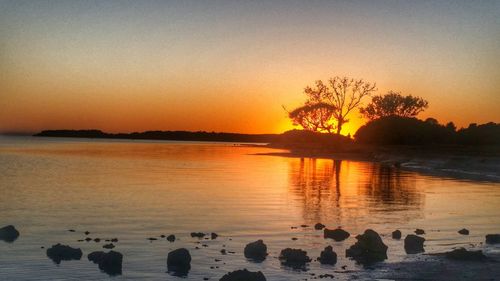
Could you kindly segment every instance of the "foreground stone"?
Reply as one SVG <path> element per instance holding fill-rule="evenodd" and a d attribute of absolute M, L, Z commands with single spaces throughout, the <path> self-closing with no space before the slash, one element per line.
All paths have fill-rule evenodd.
<path fill-rule="evenodd" d="M 174 242 L 176 240 L 176 236 L 172 234 L 168 236 L 167 235 L 166 240 L 170 242 Z"/>
<path fill-rule="evenodd" d="M 445 252 L 445 257 L 451 259 L 455 260 L 468 261 L 482 261 L 486 259 L 486 257 L 482 252 L 481 250 L 473 251 L 469 251 L 464 248 L 458 248 L 460 249 L 455 249 L 449 252 Z"/>
<path fill-rule="evenodd" d="M 307 256 L 307 252 L 300 249 L 298 249 L 286 248 L 281 251 L 279 258 L 282 264 L 288 266 L 293 267 L 291 268 L 301 269 L 305 267 L 306 263 L 310 262 L 312 260 Z"/>
<path fill-rule="evenodd" d="M 486 236 L 486 243 L 491 244 L 496 244 L 500 243 L 500 234 L 489 234 L 487 235 Z"/>
<path fill-rule="evenodd" d="M 328 238 L 332 239 L 336 241 L 342 241 L 348 238 L 351 235 L 346 231 L 344 230 L 339 228 L 332 230 L 325 228 L 324 231 L 324 238 Z"/>
<path fill-rule="evenodd" d="M 118 275 L 122 273 L 122 264 L 123 256 L 120 252 L 112 251 L 106 253 L 102 251 L 96 251 L 91 253 L 87 256 L 88 260 L 94 262 L 92 263 L 98 264 L 99 269 L 106 273 L 110 275 Z"/>
<path fill-rule="evenodd" d="M 191 260 L 191 256 L 188 250 L 184 248 L 179 248 L 168 253 L 167 262 L 168 271 L 174 273 L 174 275 L 182 276 L 187 275 L 191 267 L 190 264 Z"/>
<path fill-rule="evenodd" d="M 191 232 L 190 236 L 191 234 L 191 237 L 195 238 L 194 237 L 200 238 L 200 239 L 204 237 L 206 234 L 201 232 Z"/>
<path fill-rule="evenodd" d="M 73 248 L 69 246 L 58 243 L 58 244 L 54 245 L 46 251 L 46 255 L 57 264 L 59 264 L 63 260 L 80 260 L 82 255 L 82 252 L 80 248 Z"/>
<path fill-rule="evenodd" d="M 378 233 L 370 229 L 368 229 L 361 235 L 356 236 L 357 242 L 348 249 L 346 251 L 346 257 L 350 257 L 362 264 L 369 264 L 387 259 L 387 246 L 383 242 L 381 238 Z"/>
<path fill-rule="evenodd" d="M 426 232 L 422 229 L 418 229 L 418 227 L 415 231 L 415 234 L 420 235 L 424 235 L 425 233 Z"/>
<path fill-rule="evenodd" d="M 404 247 L 407 254 L 414 254 L 424 252 L 423 242 L 424 243 L 425 242 L 425 238 L 411 234 L 407 235 L 404 241 Z"/>
<path fill-rule="evenodd" d="M 392 237 L 393 239 L 397 239 L 397 240 L 401 239 L 402 235 L 402 234 L 400 230 L 396 230 L 392 232 Z"/>
<path fill-rule="evenodd" d="M 268 254 L 267 252 L 267 248 L 266 244 L 264 244 L 263 240 L 257 240 L 257 241 L 247 244 L 244 249 L 244 255 L 246 258 L 254 260 L 259 262 L 264 260 Z"/>
<path fill-rule="evenodd" d="M 459 229 L 458 233 L 464 235 L 469 235 L 469 230 L 464 228 L 460 230 Z"/>
<path fill-rule="evenodd" d="M 266 279 L 264 275 L 261 271 L 255 272 L 248 271 L 247 269 L 242 269 L 244 270 L 238 270 L 228 273 L 218 280 L 221 281 L 266 281 Z"/>
<path fill-rule="evenodd" d="M 2 240 L 9 243 L 14 241 L 19 237 L 19 233 L 17 229 L 12 225 L 7 225 L 7 226 L 0 228 L 0 240 Z"/>
<path fill-rule="evenodd" d="M 321 253 L 319 259 L 318 257 L 318 261 L 322 264 L 325 264 L 332 265 L 336 264 L 337 260 L 337 254 L 334 252 L 332 247 L 331 246 L 327 246 Z"/>

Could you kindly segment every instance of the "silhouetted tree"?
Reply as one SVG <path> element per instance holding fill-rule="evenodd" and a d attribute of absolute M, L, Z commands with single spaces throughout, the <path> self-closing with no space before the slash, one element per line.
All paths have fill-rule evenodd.
<path fill-rule="evenodd" d="M 328 84 L 324 84 L 321 80 L 316 81 L 315 88 L 307 86 L 304 91 L 308 99 L 304 105 L 319 104 L 329 104 L 333 110 L 332 118 L 335 122 L 336 133 L 340 134 L 343 125 L 349 121 L 348 116 L 355 108 L 359 107 L 364 97 L 369 96 L 372 92 L 376 91 L 376 85 L 362 80 L 357 80 L 346 77 L 334 77 L 328 80 Z"/>
<path fill-rule="evenodd" d="M 299 125 L 306 130 L 317 132 L 321 132 L 321 131 L 330 133 L 334 130 L 335 126 L 332 121 L 333 115 L 335 110 L 333 106 L 325 103 L 309 103 L 295 109 L 288 114 L 294 125 Z"/>
<path fill-rule="evenodd" d="M 388 93 L 382 96 L 374 96 L 369 104 L 365 107 L 360 109 L 361 114 L 368 119 L 373 120 L 378 118 L 390 116 L 409 117 L 414 117 L 424 110 L 428 107 L 428 102 L 420 97 L 415 97 L 411 95 L 404 96 L 397 92 L 389 91 Z"/>

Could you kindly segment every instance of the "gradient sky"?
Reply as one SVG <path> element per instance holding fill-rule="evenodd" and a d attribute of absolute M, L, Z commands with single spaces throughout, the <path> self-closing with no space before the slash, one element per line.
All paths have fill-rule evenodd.
<path fill-rule="evenodd" d="M 431 107 L 419 117 L 434 117 L 443 123 L 453 120 L 459 127 L 474 122 L 500 121 L 500 1 L 171 1 L 0 1 L 0 131 L 32 131 L 61 128 L 96 128 L 112 132 L 123 132 L 153 130 L 198 130 L 255 133 L 281 132 L 292 127 L 281 105 L 293 108 L 304 100 L 302 89 L 316 80 L 338 75 L 359 78 L 378 83 L 378 95 L 391 90 L 424 97 Z M 363 122 L 355 112 L 343 133 L 352 132 Z"/>

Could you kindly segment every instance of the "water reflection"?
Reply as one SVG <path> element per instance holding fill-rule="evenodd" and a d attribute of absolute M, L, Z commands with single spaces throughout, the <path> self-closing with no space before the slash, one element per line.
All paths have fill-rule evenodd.
<path fill-rule="evenodd" d="M 334 222 L 339 225 L 348 224 L 348 219 L 363 217 L 382 212 L 397 212 L 396 220 L 405 220 L 408 216 L 419 217 L 422 209 L 424 200 L 422 191 L 417 190 L 416 178 L 413 174 L 405 172 L 395 168 L 367 163 L 325 159 L 302 158 L 289 162 L 289 184 L 290 192 L 297 197 L 293 199 L 299 201 L 303 208 L 302 212 L 305 222 L 310 224 L 321 221 Z M 398 211 L 405 211 L 403 216 Z"/>

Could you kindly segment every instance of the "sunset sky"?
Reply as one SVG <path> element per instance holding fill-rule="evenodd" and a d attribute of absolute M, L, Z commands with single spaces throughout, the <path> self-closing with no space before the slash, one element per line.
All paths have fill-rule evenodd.
<path fill-rule="evenodd" d="M 430 108 L 419 117 L 434 117 L 442 123 L 453 121 L 460 127 L 471 123 L 500 122 L 500 1 L 200 1 L 0 1 L 0 131 L 33 131 L 62 128 L 81 129 L 96 128 L 111 132 L 123 132 L 153 130 L 198 130 L 252 133 L 278 133 L 292 128 L 282 107 L 294 108 L 304 100 L 303 88 L 316 80 L 338 75 L 364 79 L 378 84 L 378 95 L 391 90 L 423 97 L 429 101 Z M 343 133 L 352 133 L 364 122 L 355 111 Z"/>

